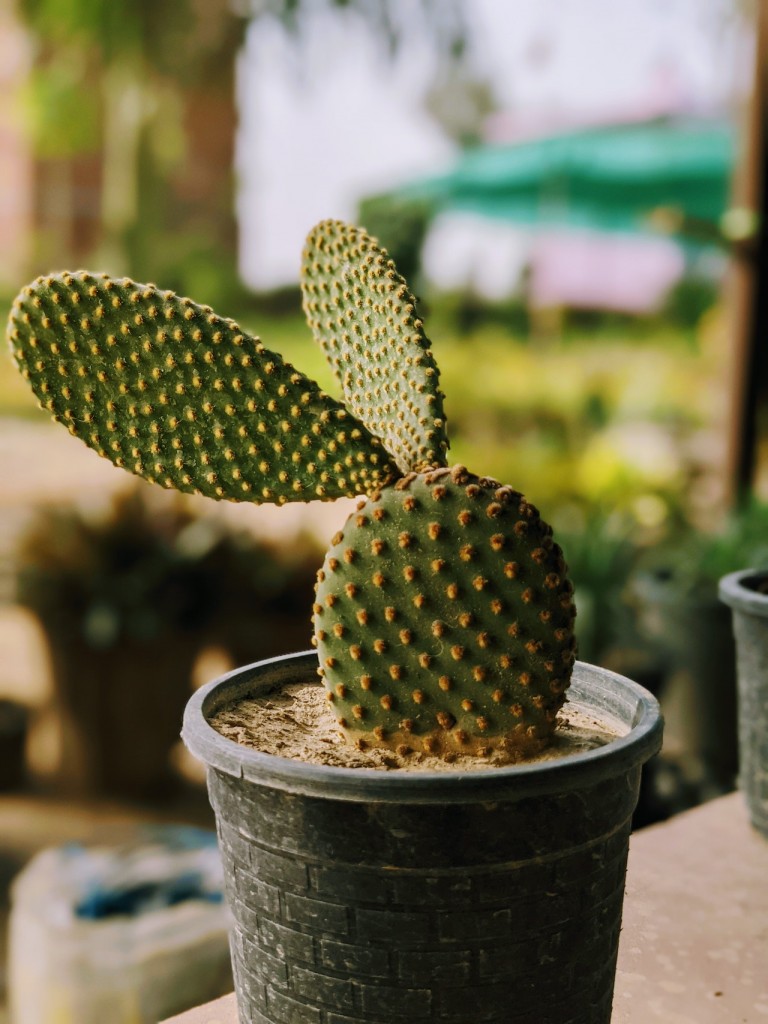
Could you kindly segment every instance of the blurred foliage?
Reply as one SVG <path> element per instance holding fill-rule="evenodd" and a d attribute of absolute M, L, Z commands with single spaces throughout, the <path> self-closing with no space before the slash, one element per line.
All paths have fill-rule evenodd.
<path fill-rule="evenodd" d="M 193 296 L 199 303 L 213 306 L 218 310 L 229 311 L 246 307 L 250 301 L 248 291 L 240 280 L 236 252 L 225 252 L 214 254 L 204 226 L 191 224 L 187 229 L 170 234 L 164 233 L 159 234 L 152 249 L 151 272 L 145 276 L 162 283 L 164 289 L 169 289 L 180 295 Z M 139 237 L 136 241 L 136 250 L 143 249 L 145 240 Z M 138 235 L 144 234 L 139 227 Z"/>
<path fill-rule="evenodd" d="M 359 204 L 357 221 L 386 248 L 397 267 L 398 271 L 412 286 L 417 287 L 420 274 L 422 249 L 432 217 L 432 207 L 428 202 L 385 195 L 366 198 Z"/>
<path fill-rule="evenodd" d="M 681 598 L 709 601 L 717 601 L 717 585 L 720 578 L 728 573 L 747 568 L 768 569 L 768 504 L 752 497 L 740 507 L 734 509 L 717 526 L 707 529 L 697 528 L 684 520 L 671 526 L 663 543 L 648 552 L 642 567 Z"/>
<path fill-rule="evenodd" d="M 434 48 L 440 70 L 453 65 L 463 53 L 465 32 L 461 0 L 239 0 L 15 0 L 16 9 L 33 40 L 33 64 L 26 90 L 26 121 L 39 159 L 51 165 L 41 169 L 43 186 L 59 210 L 37 234 L 34 273 L 61 264 L 92 262 L 117 275 L 126 274 L 138 280 L 153 280 L 215 306 L 243 300 L 245 292 L 238 275 L 234 199 L 235 63 L 249 23 L 269 18 L 281 23 L 298 44 L 319 11 L 360 18 L 391 53 L 414 31 Z M 94 226 L 95 250 L 71 252 L 79 218 Z M 86 189 L 67 174 L 66 164 L 87 154 L 93 158 Z"/>
<path fill-rule="evenodd" d="M 90 515 L 65 506 L 41 510 L 22 539 L 18 554 L 19 565 L 17 599 L 47 623 L 67 624 L 94 648 L 112 647 L 126 638 L 147 642 L 168 629 L 197 630 L 212 616 L 212 594 L 206 578 L 205 565 L 219 538 L 211 534 L 196 548 L 193 518 L 180 508 L 151 512 L 136 490 L 118 498 L 105 517 Z"/>
<path fill-rule="evenodd" d="M 6 351 L 0 358 L 0 417 L 35 417 L 42 418 L 38 403 L 31 390 L 18 371 L 13 360 Z M 0 291 L 0 323 L 4 326 L 7 322 L 13 296 Z"/>
<path fill-rule="evenodd" d="M 642 340 L 655 332 L 674 331 L 680 329 L 695 330 L 704 316 L 718 305 L 720 289 L 718 283 L 706 276 L 686 275 L 671 287 L 658 311 L 640 315 L 625 311 L 567 307 L 557 310 L 558 330 L 565 337 L 581 338 L 588 334 L 595 338 L 603 336 L 609 341 L 619 335 L 626 339 Z M 483 327 L 493 326 L 516 335 L 526 335 L 535 328 L 536 312 L 530 308 L 524 296 L 514 293 L 504 299 L 490 299 L 464 290 L 442 294 L 439 299 L 439 313 L 446 323 L 459 334 L 468 335 Z"/>
<path fill-rule="evenodd" d="M 106 514 L 72 506 L 40 509 L 17 549 L 17 597 L 38 619 L 46 639 L 51 670 L 54 703 L 60 713 L 62 756 L 57 768 L 57 784 L 73 792 L 155 801 L 179 785 L 168 756 L 178 741 L 179 724 L 193 684 L 193 669 L 200 655 L 213 647 L 235 666 L 310 647 L 310 616 L 315 575 L 322 557 L 315 543 L 298 538 L 292 546 L 275 546 L 245 531 L 225 526 L 222 519 L 194 514 L 181 496 L 139 485 L 117 496 Z"/>
<path fill-rule="evenodd" d="M 49 57 L 45 68 L 33 67 L 27 87 L 26 123 L 37 152 L 43 158 L 66 158 L 93 151 L 99 146 L 101 109 L 98 92 L 85 87 L 82 62 L 68 50 Z"/>
<path fill-rule="evenodd" d="M 217 75 L 217 57 L 228 47 L 228 38 L 232 32 L 241 34 L 243 21 L 233 10 L 216 3 L 200 3 L 195 0 L 16 0 L 19 13 L 44 50 L 64 54 L 79 54 L 90 64 L 97 62 L 102 66 L 127 60 L 149 72 L 187 83 L 204 81 Z"/>
<path fill-rule="evenodd" d="M 638 500 L 652 498 L 673 508 L 684 497 L 688 470 L 680 441 L 702 427 L 708 417 L 707 366 L 697 353 L 687 350 L 674 330 L 651 331 L 643 343 L 618 337 L 609 342 L 601 338 L 553 339 L 541 344 L 503 339 L 497 329 L 483 329 L 461 342 L 442 337 L 438 351 L 454 456 L 470 465 L 485 464 L 486 471 L 535 496 L 538 504 L 551 508 L 564 503 L 606 504 L 635 513 Z"/>
<path fill-rule="evenodd" d="M 20 542 L 17 554 L 17 601 L 35 613 L 49 632 L 81 638 L 92 649 L 118 648 L 125 644 L 150 644 L 167 635 L 187 634 L 197 648 L 209 642 L 242 650 L 251 635 L 254 657 L 280 652 L 283 642 L 275 622 L 294 621 L 294 631 L 304 625 L 306 647 L 310 636 L 309 618 L 316 570 L 321 558 L 316 543 L 301 540 L 289 549 L 270 544 L 245 531 L 232 531 L 219 520 L 194 514 L 182 499 L 159 493 L 151 499 L 149 488 L 138 486 L 118 495 L 105 515 L 67 506 L 40 509 Z M 266 650 L 257 641 L 267 639 Z"/>
<path fill-rule="evenodd" d="M 160 280 L 171 266 L 184 293 L 197 286 L 203 301 L 227 300 L 237 285 L 232 169 L 227 164 L 234 147 L 234 64 L 247 24 L 224 0 L 15 0 L 19 15 L 31 34 L 33 59 L 26 91 L 26 122 L 40 163 L 37 172 L 49 195 L 36 241 L 35 269 L 91 260 L 116 274 L 127 273 L 139 280 Z M 203 117 L 218 105 L 219 124 L 233 123 L 229 139 L 225 128 L 203 129 L 194 121 L 199 109 Z M 72 167 L 83 154 L 90 154 L 87 188 L 72 176 Z M 87 244 L 96 249 L 86 253 L 76 235 L 83 219 L 94 228 Z M 208 149 L 201 139 L 212 132 Z"/>
<path fill-rule="evenodd" d="M 485 129 L 488 119 L 499 107 L 492 84 L 486 76 L 479 77 L 462 64 L 454 62 L 442 68 L 424 97 L 424 107 L 446 135 L 464 149 L 481 144 L 485 141 Z"/>
<path fill-rule="evenodd" d="M 463 0 L 239 0 L 238 7 L 252 19 L 272 17 L 294 36 L 300 37 L 308 20 L 307 16 L 324 9 L 359 16 L 370 25 L 374 36 L 383 41 L 391 52 L 395 52 L 406 37 L 426 27 L 434 41 L 438 54 L 448 58 L 457 58 L 463 55 L 466 41 L 466 27 L 463 15 Z"/>
<path fill-rule="evenodd" d="M 505 300 L 490 300 L 469 290 L 441 293 L 436 306 L 436 312 L 447 329 L 463 337 L 469 336 L 481 328 L 495 328 L 505 334 L 510 334 L 515 337 L 524 337 L 529 333 L 531 322 L 531 315 L 527 304 L 524 299 L 516 295 L 511 295 Z"/>
<path fill-rule="evenodd" d="M 661 314 L 669 323 L 689 328 L 695 328 L 703 316 L 716 305 L 719 293 L 719 285 L 710 278 L 693 275 L 685 275 L 668 291 Z"/>
<path fill-rule="evenodd" d="M 566 554 L 569 572 L 574 584 L 577 615 L 575 626 L 579 659 L 595 664 L 606 664 L 614 651 L 624 651 L 638 644 L 633 612 L 627 597 L 627 586 L 638 564 L 642 552 L 633 523 L 627 519 L 603 508 L 597 507 L 589 510 L 572 510 L 570 516 L 565 509 L 559 513 L 556 532 L 558 541 Z"/>

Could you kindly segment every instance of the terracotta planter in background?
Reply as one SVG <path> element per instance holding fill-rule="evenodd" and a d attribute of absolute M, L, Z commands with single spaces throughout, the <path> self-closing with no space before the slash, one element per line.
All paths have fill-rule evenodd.
<path fill-rule="evenodd" d="M 79 636 L 47 630 L 52 671 L 55 709 L 60 723 L 61 762 L 56 778 L 57 786 L 71 795 L 106 796 L 132 800 L 153 800 L 169 795 L 180 785 L 171 767 L 170 753 L 178 738 L 178 724 L 191 689 L 191 675 L 199 647 L 194 637 L 167 632 L 148 643 L 129 643 L 101 650 L 93 648 Z"/>

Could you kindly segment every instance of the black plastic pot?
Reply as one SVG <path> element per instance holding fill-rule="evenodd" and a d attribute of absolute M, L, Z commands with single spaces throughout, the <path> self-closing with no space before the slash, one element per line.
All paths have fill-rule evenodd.
<path fill-rule="evenodd" d="M 662 724 L 657 701 L 636 684 L 604 670 L 578 663 L 571 691 L 571 701 L 622 723 L 628 734 L 599 749 L 554 761 L 469 772 L 405 773 L 317 766 L 252 751 L 220 736 L 206 721 L 217 708 L 237 698 L 285 683 L 315 680 L 316 655 L 312 652 L 265 661 L 233 672 L 198 691 L 187 705 L 182 736 L 192 753 L 207 763 L 209 793 L 216 816 L 234 925 L 231 946 L 241 1024 L 482 1024 L 609 1024 L 631 816 L 636 803 L 642 764 L 660 748 Z"/>
<path fill-rule="evenodd" d="M 747 569 L 728 574 L 720 580 L 719 593 L 722 601 L 731 608 L 736 646 L 739 740 L 739 785 L 744 793 L 753 825 L 768 837 L 768 573 Z"/>

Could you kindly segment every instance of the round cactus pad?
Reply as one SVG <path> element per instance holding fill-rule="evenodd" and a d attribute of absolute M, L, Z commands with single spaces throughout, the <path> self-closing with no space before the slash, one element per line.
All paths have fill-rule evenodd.
<path fill-rule="evenodd" d="M 551 735 L 569 683 L 574 657 L 572 589 L 560 549 L 536 509 L 514 490 L 456 467 L 409 475 L 361 503 L 332 542 L 318 579 L 313 617 L 321 671 L 338 724 L 352 742 L 435 753 L 488 753 L 495 748 L 522 751 L 542 747 Z"/>

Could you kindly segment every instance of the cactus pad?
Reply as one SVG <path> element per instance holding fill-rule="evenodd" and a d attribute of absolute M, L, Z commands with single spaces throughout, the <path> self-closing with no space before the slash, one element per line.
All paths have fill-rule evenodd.
<path fill-rule="evenodd" d="M 230 320 L 219 318 L 210 308 L 130 280 L 80 272 L 40 278 L 21 292 L 13 307 L 9 327 L 11 347 L 22 372 L 43 405 L 75 435 L 117 465 L 164 486 L 217 498 L 276 503 L 368 493 L 399 474 L 381 445 L 347 409 Z"/>
<path fill-rule="evenodd" d="M 323 349 L 341 385 L 346 405 L 382 442 L 403 472 L 444 465 L 448 446 L 438 372 L 412 296 L 388 255 L 364 230 L 331 220 L 321 222 L 309 235 L 303 256 L 302 281 L 305 314 L 316 339 Z"/>
<path fill-rule="evenodd" d="M 331 545 L 318 577 L 314 619 L 320 667 L 334 712 L 346 736 L 357 743 L 436 753 L 489 752 L 496 747 L 515 752 L 538 749 L 550 738 L 569 683 L 574 654 L 572 589 L 560 549 L 536 509 L 514 490 L 456 467 L 409 475 L 360 504 Z"/>

